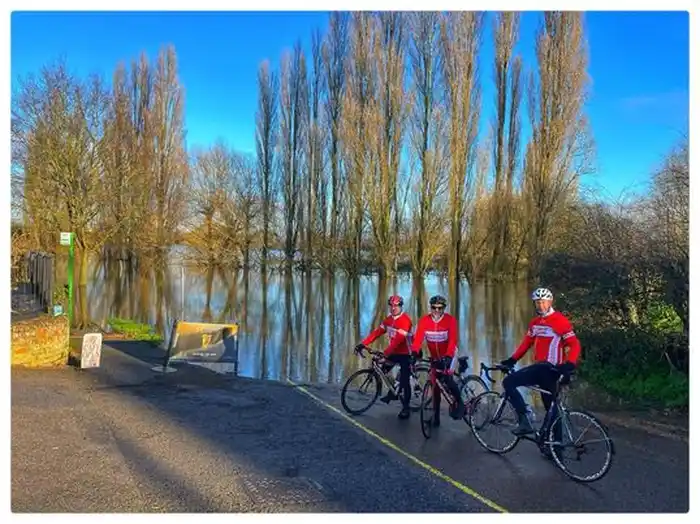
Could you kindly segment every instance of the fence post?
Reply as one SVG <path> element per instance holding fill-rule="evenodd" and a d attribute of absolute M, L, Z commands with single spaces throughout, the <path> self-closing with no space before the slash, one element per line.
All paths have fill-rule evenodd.
<path fill-rule="evenodd" d="M 34 271 L 34 262 L 35 256 L 33 252 L 29 253 L 28 268 L 27 283 L 30 293 L 33 293 Z"/>
<path fill-rule="evenodd" d="M 32 285 L 31 290 L 32 288 L 32 294 L 36 295 L 38 280 L 38 255 L 35 253 L 33 257 L 32 266 L 32 279 L 31 283 Z"/>
<path fill-rule="evenodd" d="M 49 293 L 49 300 L 50 308 L 52 308 L 54 304 L 53 301 L 53 296 L 55 276 L 55 259 L 54 255 L 51 255 L 49 260 L 50 262 L 49 276 L 48 280 L 49 284 L 48 283 Z"/>
<path fill-rule="evenodd" d="M 42 306 L 48 310 L 47 284 L 47 256 L 42 254 L 42 284 L 41 288 L 42 296 Z"/>
<path fill-rule="evenodd" d="M 39 305 L 43 310 L 44 304 L 44 271 L 43 254 L 39 254 L 38 259 L 38 267 L 37 290 L 37 296 Z"/>
<path fill-rule="evenodd" d="M 48 313 L 50 313 L 51 303 L 50 279 L 51 269 L 50 259 L 50 255 L 45 254 L 44 259 L 44 296 L 45 306 Z"/>

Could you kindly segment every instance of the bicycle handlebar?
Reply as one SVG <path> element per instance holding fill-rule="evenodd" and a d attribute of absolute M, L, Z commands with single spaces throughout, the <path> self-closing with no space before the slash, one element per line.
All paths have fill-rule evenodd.
<path fill-rule="evenodd" d="M 494 365 L 496 366 L 487 366 L 483 363 L 481 363 L 480 368 L 484 373 L 486 377 L 490 382 L 495 383 L 496 381 L 490 375 L 490 371 L 500 371 L 507 375 L 513 371 L 512 368 L 499 364 Z M 564 374 L 560 372 L 560 376 L 557 380 L 558 385 L 564 377 Z M 556 366 L 552 364 L 550 366 L 556 370 Z"/>
<path fill-rule="evenodd" d="M 367 346 L 364 346 L 359 352 L 360 356 L 364 357 L 364 352 L 366 352 L 370 355 L 374 357 L 379 357 L 384 358 L 384 354 L 382 351 L 378 351 L 371 348 Z"/>
<path fill-rule="evenodd" d="M 494 383 L 497 381 L 491 377 L 490 374 L 491 371 L 500 371 L 507 375 L 512 371 L 509 367 L 499 364 L 490 367 L 485 365 L 484 363 L 481 363 L 480 369 L 484 372 L 486 377 L 490 382 Z"/>
<path fill-rule="evenodd" d="M 372 349 L 371 347 L 365 346 L 359 351 L 359 355 L 364 358 L 364 352 L 366 352 L 373 357 L 380 359 L 386 359 L 386 355 L 381 351 Z M 430 364 L 430 360 L 422 358 L 415 358 L 411 360 L 413 364 Z"/>

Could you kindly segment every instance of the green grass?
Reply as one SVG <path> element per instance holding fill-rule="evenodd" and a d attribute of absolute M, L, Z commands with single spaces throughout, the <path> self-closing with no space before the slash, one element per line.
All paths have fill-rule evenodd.
<path fill-rule="evenodd" d="M 628 369 L 624 370 L 593 366 L 587 366 L 583 363 L 582 376 L 591 383 L 613 395 L 636 404 L 673 409 L 686 409 L 689 404 L 689 377 L 682 373 L 673 371 L 669 372 L 667 367 L 652 371 L 641 371 L 633 372 Z"/>
<path fill-rule="evenodd" d="M 150 325 L 139 323 L 133 320 L 117 318 L 110 318 L 109 323 L 114 333 L 122 335 L 130 340 L 156 342 L 161 342 L 164 338 L 160 335 L 155 333 Z"/>

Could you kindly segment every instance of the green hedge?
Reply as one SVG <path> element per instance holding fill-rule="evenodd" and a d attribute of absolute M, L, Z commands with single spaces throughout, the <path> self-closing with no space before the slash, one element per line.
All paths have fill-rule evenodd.
<path fill-rule="evenodd" d="M 687 355 L 688 341 L 686 337 L 676 333 L 664 333 L 643 328 L 609 328 L 596 331 L 577 328 L 577 333 L 583 347 L 581 373 L 585 379 L 618 397 L 639 403 L 670 408 L 686 408 L 689 402 L 689 378 L 687 374 Z"/>

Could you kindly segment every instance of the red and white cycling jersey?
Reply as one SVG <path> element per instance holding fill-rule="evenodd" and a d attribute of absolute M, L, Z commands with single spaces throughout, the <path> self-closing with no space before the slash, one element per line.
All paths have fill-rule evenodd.
<path fill-rule="evenodd" d="M 371 332 L 362 342 L 366 346 L 370 344 L 380 336 L 386 332 L 389 336 L 390 342 L 384 353 L 387 357 L 392 354 L 405 355 L 409 355 L 409 343 L 404 333 L 410 332 L 412 328 L 412 322 L 409 316 L 403 311 L 398 317 L 388 316 L 384 319 L 380 326 Z"/>
<path fill-rule="evenodd" d="M 577 363 L 581 349 L 580 343 L 575 334 L 572 326 L 568 319 L 560 312 L 551 310 L 547 315 L 534 317 L 528 325 L 528 330 L 521 343 L 515 351 L 512 358 L 518 361 L 534 344 L 534 362 L 546 361 L 556 365 L 566 362 Z M 564 347 L 568 347 L 568 351 L 564 355 Z"/>
<path fill-rule="evenodd" d="M 436 359 L 455 356 L 458 342 L 457 325 L 455 317 L 445 312 L 437 322 L 428 314 L 420 318 L 411 346 L 413 352 L 418 352 L 421 348 L 424 339 L 429 349 L 431 358 Z"/>

